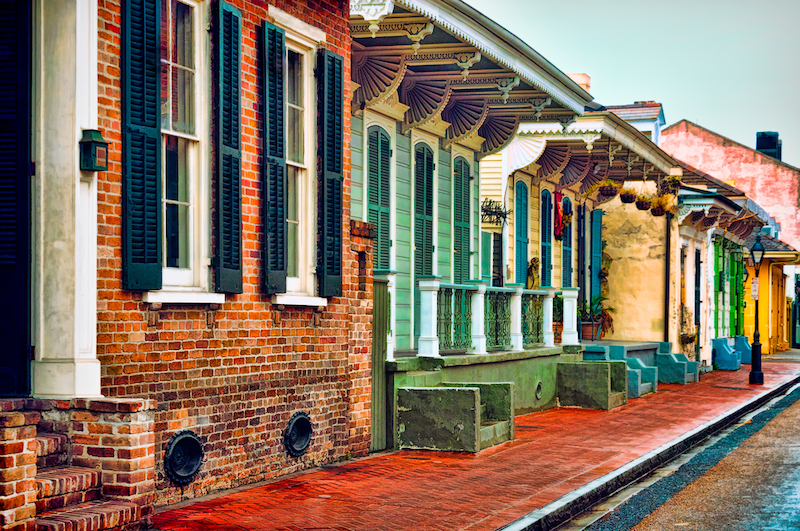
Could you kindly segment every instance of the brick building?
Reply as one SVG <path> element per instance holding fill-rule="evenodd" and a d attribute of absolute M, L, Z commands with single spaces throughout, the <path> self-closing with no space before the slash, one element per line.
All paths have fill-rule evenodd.
<path fill-rule="evenodd" d="M 5 330 L 11 347 L 0 371 L 0 396 L 18 397 L 1 402 L 2 422 L 22 444 L 2 449 L 16 467 L 26 466 L 38 450 L 41 462 L 7 485 L 0 527 L 32 526 L 31 518 L 77 500 L 96 504 L 108 527 L 136 526 L 149 515 L 149 507 L 287 473 L 369 451 L 372 232 L 366 223 L 350 220 L 349 125 L 350 43 L 347 2 L 338 1 L 79 0 L 62 4 L 2 2 L 0 125 L 4 140 L 0 173 L 3 216 L 0 306 L 9 312 Z M 47 474 L 78 490 L 65 492 L 47 487 Z"/>

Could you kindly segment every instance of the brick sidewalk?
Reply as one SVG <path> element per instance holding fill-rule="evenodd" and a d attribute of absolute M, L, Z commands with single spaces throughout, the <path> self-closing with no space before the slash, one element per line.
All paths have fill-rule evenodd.
<path fill-rule="evenodd" d="M 748 386 L 749 365 L 736 372 L 717 371 L 701 377 L 701 382 L 684 385 L 659 384 L 659 392 L 630 400 L 628 405 L 609 412 L 561 408 L 516 417 L 516 440 L 473 454 L 417 451 L 396 452 L 315 470 L 300 475 L 160 512 L 153 518 L 155 526 L 166 531 L 319 530 L 472 530 L 494 530 L 551 502 L 732 409 L 759 394 L 764 393 L 800 375 L 800 363 L 764 363 L 765 386 Z"/>

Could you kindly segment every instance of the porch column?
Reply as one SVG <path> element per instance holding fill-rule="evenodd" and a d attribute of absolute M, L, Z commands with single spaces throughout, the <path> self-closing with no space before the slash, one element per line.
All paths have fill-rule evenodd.
<path fill-rule="evenodd" d="M 32 107 L 39 110 L 35 119 L 35 143 L 36 173 L 33 183 L 33 218 L 34 230 L 32 275 L 34 280 L 33 288 L 35 360 L 32 364 L 32 395 L 44 398 L 96 398 L 101 396 L 101 367 L 96 357 L 97 307 L 97 188 L 96 173 L 79 171 L 79 143 L 84 129 L 98 129 L 97 0 L 39 2 L 40 9 L 35 12 L 34 23 L 40 36 L 39 53 L 34 57 L 35 87 Z"/>
<path fill-rule="evenodd" d="M 563 320 L 562 345 L 577 345 L 579 342 L 577 327 L 577 301 L 579 288 L 562 288 L 561 291 L 564 303 Z"/>
<path fill-rule="evenodd" d="M 543 333 L 544 345 L 547 347 L 552 347 L 556 345 L 554 341 L 555 335 L 553 331 L 553 303 L 555 292 L 555 288 L 541 288 L 547 291 L 547 294 L 544 299 L 543 310 Z"/>
<path fill-rule="evenodd" d="M 469 353 L 476 354 L 487 354 L 486 346 L 485 323 L 485 305 L 486 283 L 477 283 L 477 291 L 473 292 L 471 303 L 471 322 L 472 342 L 473 348 Z"/>
<path fill-rule="evenodd" d="M 519 285 L 508 286 L 513 287 L 515 290 L 510 299 L 510 305 L 511 319 L 510 328 L 511 350 L 516 351 L 523 351 L 522 318 L 522 297 L 523 287 Z"/>
<path fill-rule="evenodd" d="M 439 352 L 439 342 L 437 332 L 438 317 L 437 306 L 437 296 L 440 283 L 439 280 L 419 280 L 420 302 L 420 336 L 418 340 L 418 356 L 423 357 L 440 357 Z"/>

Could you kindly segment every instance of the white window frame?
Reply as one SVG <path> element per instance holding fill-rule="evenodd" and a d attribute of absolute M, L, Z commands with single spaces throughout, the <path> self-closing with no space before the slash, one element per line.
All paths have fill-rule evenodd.
<path fill-rule="evenodd" d="M 298 243 L 297 261 L 298 277 L 287 276 L 287 285 L 286 294 L 313 297 L 316 293 L 316 236 L 317 216 L 316 153 L 317 146 L 316 129 L 316 86 L 314 74 L 317 47 L 317 43 L 290 27 L 284 27 L 285 35 L 285 45 L 287 56 L 290 50 L 303 56 L 303 97 L 304 161 L 299 163 L 286 159 L 287 171 L 290 166 L 300 170 L 296 189 L 297 197 L 297 213 L 299 224 L 297 235 Z M 288 147 L 288 112 L 285 121 Z"/>
<path fill-rule="evenodd" d="M 222 303 L 225 299 L 225 294 L 210 292 L 210 259 L 211 215 L 209 207 L 210 201 L 210 180 L 204 176 L 209 175 L 211 153 L 209 131 L 211 103 L 209 56 L 210 58 L 210 39 L 206 30 L 209 15 L 208 2 L 192 0 L 177 0 L 182 3 L 192 7 L 194 11 L 195 91 L 195 134 L 191 135 L 162 129 L 160 148 L 162 155 L 162 169 L 160 177 L 163 185 L 165 177 L 165 136 L 173 136 L 191 141 L 188 151 L 189 164 L 188 181 L 190 203 L 189 212 L 189 256 L 190 268 L 162 268 L 162 290 L 152 291 L 143 293 L 143 301 L 154 303 Z M 166 209 L 162 208 L 162 241 L 166 243 Z M 163 188 L 161 200 L 163 206 L 164 194 Z M 159 65 L 159 76 L 161 76 L 161 65 Z"/>

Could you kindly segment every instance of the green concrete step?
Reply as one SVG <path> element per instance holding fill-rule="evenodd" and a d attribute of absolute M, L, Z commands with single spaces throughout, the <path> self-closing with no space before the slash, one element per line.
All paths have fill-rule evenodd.
<path fill-rule="evenodd" d="M 480 434 L 480 449 L 484 449 L 510 440 L 509 425 L 509 421 L 486 421 L 481 423 Z"/>
<path fill-rule="evenodd" d="M 609 410 L 627 404 L 627 397 L 626 392 L 612 392 L 609 396 Z"/>

